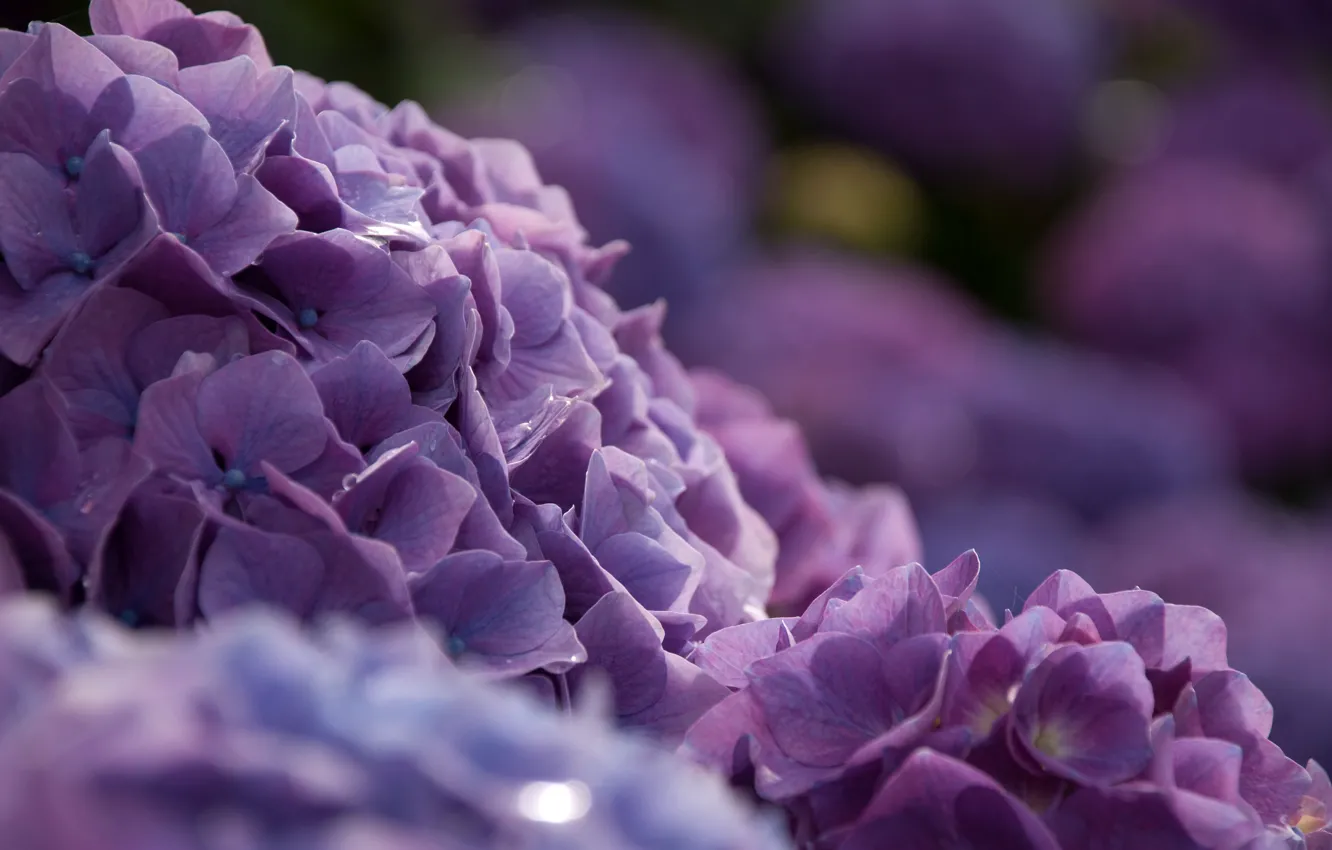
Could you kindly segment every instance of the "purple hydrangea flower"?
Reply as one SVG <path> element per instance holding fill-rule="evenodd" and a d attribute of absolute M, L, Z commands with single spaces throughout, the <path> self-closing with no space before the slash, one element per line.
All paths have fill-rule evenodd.
<path fill-rule="evenodd" d="M 452 668 L 417 630 L 371 634 L 339 622 L 304 635 L 283 617 L 257 611 L 220 621 L 202 635 L 165 640 L 136 638 L 99 618 L 62 619 L 48 605 L 20 597 L 0 607 L 0 828 L 8 838 L 34 850 L 156 845 L 177 848 L 352 848 L 479 850 L 506 845 L 558 850 L 578 847 L 781 848 L 785 842 L 710 775 L 653 747 L 614 733 L 595 715 L 564 716 Z"/>
<path fill-rule="evenodd" d="M 726 690 L 682 657 L 710 632 L 765 617 L 778 549 L 774 533 L 744 498 L 720 444 L 697 427 L 687 373 L 662 345 L 660 308 L 623 312 L 601 289 L 624 246 L 591 247 L 564 191 L 543 184 L 527 151 L 513 141 L 464 139 L 432 123 L 415 103 L 389 109 L 347 84 L 325 82 L 272 64 L 255 29 L 227 14 L 194 15 L 173 0 L 96 0 L 91 11 L 95 35 L 85 39 L 55 24 L 3 36 L 0 131 L 0 346 L 4 417 L 0 447 L 0 588 L 46 590 L 140 628 L 188 626 L 258 602 L 309 619 L 342 612 L 372 623 L 420 620 L 438 630 L 437 652 L 490 675 L 549 683 L 562 703 L 607 679 L 625 701 L 650 692 L 653 708 L 619 713 L 621 720 L 672 740 Z M 661 677 L 644 691 L 640 667 L 614 660 L 619 631 Z"/>
<path fill-rule="evenodd" d="M 1326 402 L 1324 367 L 1330 356 L 1324 325 L 1332 310 L 1327 243 L 1322 222 L 1310 200 L 1285 183 L 1237 163 L 1216 159 L 1173 159 L 1124 175 L 1070 222 L 1051 250 L 1046 289 L 1051 313 L 1064 329 L 1081 339 L 1129 359 L 1162 365 L 1186 380 L 1228 420 L 1247 470 L 1270 477 L 1328 457 L 1332 409 Z"/>
<path fill-rule="evenodd" d="M 1097 22 L 1089 6 L 1057 0 L 1023 3 L 916 0 L 822 0 L 794 5 L 772 50 L 775 66 L 790 88 L 846 128 L 918 168 L 946 178 L 969 178 L 1020 187 L 1038 185 L 1055 176 L 1071 161 L 1078 137 L 1083 102 L 1098 75 Z"/>
<path fill-rule="evenodd" d="M 978 560 L 969 552 L 933 576 L 913 564 L 873 577 L 854 569 L 795 620 L 740 625 L 713 634 L 693 654 L 734 691 L 689 728 L 683 751 L 739 780 L 748 777 L 761 797 L 789 808 L 799 840 L 834 848 L 873 847 L 897 841 L 919 848 L 948 844 L 1078 850 L 1111 846 L 1204 848 L 1276 846 L 1315 805 L 1309 799 L 1311 776 L 1268 740 L 1272 708 L 1248 679 L 1227 665 L 1225 625 L 1207 609 L 1167 604 L 1144 590 L 1099 594 L 1069 571 L 1054 574 L 997 627 L 975 603 Z"/>
<path fill-rule="evenodd" d="M 1174 381 L 1001 331 L 942 279 L 909 267 L 884 269 L 833 255 L 793 254 L 751 266 L 697 323 L 688 351 L 692 361 L 713 365 L 765 394 L 777 412 L 802 424 L 821 469 L 855 482 L 886 480 L 902 486 L 923 518 L 931 503 L 985 485 L 1065 502 L 1092 517 L 1156 494 L 1185 491 L 1228 481 L 1230 469 L 1225 432 L 1212 414 Z M 745 331 L 762 326 L 762 335 Z"/>

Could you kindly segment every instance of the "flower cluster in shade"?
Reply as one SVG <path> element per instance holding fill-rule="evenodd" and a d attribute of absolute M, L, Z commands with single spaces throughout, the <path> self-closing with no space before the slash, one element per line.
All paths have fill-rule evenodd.
<path fill-rule="evenodd" d="M 221 619 L 199 634 L 171 639 L 143 636 L 100 616 L 64 617 L 47 601 L 16 597 L 0 604 L 0 826 L 8 845 L 35 850 L 90 850 L 107 847 L 261 850 L 482 850 L 498 847 L 556 850 L 595 847 L 611 850 L 770 850 L 785 841 L 728 792 L 721 780 L 649 744 L 615 732 L 593 710 L 564 716 L 452 666 L 421 631 L 411 628 L 373 633 L 342 620 L 303 633 L 293 619 L 260 609 Z"/>
<path fill-rule="evenodd" d="M 980 562 L 970 551 L 933 575 L 912 564 L 873 577 L 853 568 L 799 615 L 737 626 L 714 633 L 693 652 L 693 660 L 734 691 L 690 728 L 682 750 L 787 809 L 800 846 L 843 849 L 876 847 L 927 848 L 946 846 L 1052 850 L 1301 847 L 1327 840 L 1327 779 L 1315 763 L 1303 769 L 1268 739 L 1272 707 L 1246 677 L 1227 665 L 1225 627 L 1206 609 L 1168 604 L 1144 590 L 1098 594 L 1073 572 L 1058 571 L 997 625 L 973 598 Z"/>
<path fill-rule="evenodd" d="M 1016 4 L 993 0 L 805 0 L 791 5 L 772 44 L 771 66 L 794 98 L 850 132 L 933 177 L 973 179 L 1020 189 L 1045 186 L 1072 162 L 1079 140 L 1082 103 L 1100 74 L 1103 57 L 1096 48 L 1101 24 L 1091 4 L 1044 0 Z"/>
<path fill-rule="evenodd" d="M 1174 102 L 1161 133 L 1165 138 L 1153 157 L 1117 173 L 1058 229 L 1046 252 L 1043 295 L 1051 323 L 1072 337 L 1129 362 L 1147 362 L 1175 373 L 1226 418 L 1246 473 L 1271 479 L 1297 478 L 1332 461 L 1332 402 L 1325 391 L 1327 366 L 1332 362 L 1332 240 L 1328 239 L 1332 192 L 1332 119 L 1316 83 L 1292 71 L 1260 67 L 1222 73 L 1183 92 Z"/>
<path fill-rule="evenodd" d="M 0 37 L 0 587 L 41 591 L 141 626 L 184 627 L 249 603 L 273 604 L 305 619 L 336 610 L 375 624 L 418 619 L 440 630 L 442 648 L 462 664 L 510 677 L 610 676 L 624 721 L 671 737 L 726 691 L 678 655 L 713 630 L 762 617 L 774 580 L 777 540 L 761 516 L 746 503 L 719 444 L 695 425 L 693 384 L 660 341 L 661 306 L 622 312 L 600 287 L 626 246 L 589 247 L 563 190 L 542 184 L 525 149 L 510 140 L 466 140 L 436 125 L 412 102 L 388 110 L 348 84 L 327 83 L 272 63 L 257 31 L 227 13 L 194 14 L 174 0 L 94 0 L 87 39 L 54 22 Z"/>

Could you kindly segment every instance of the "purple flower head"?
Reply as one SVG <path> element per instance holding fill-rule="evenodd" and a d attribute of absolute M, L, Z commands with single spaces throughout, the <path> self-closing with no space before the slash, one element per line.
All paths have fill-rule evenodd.
<path fill-rule="evenodd" d="M 226 846 L 253 848 L 354 848 L 481 850 L 514 841 L 541 850 L 581 847 L 755 849 L 787 845 L 715 779 L 669 754 L 614 732 L 594 715 L 565 716 L 450 667 L 419 631 L 391 630 L 372 634 L 341 622 L 302 634 L 290 621 L 262 611 L 227 618 L 203 634 L 160 641 L 134 638 L 99 619 L 65 620 L 35 600 L 18 599 L 0 612 L 0 830 L 32 850 L 88 850 L 102 846 L 164 846 L 202 850 L 225 840 Z"/>
<path fill-rule="evenodd" d="M 970 176 L 1022 186 L 1046 180 L 1071 158 L 1084 96 L 1097 77 L 1100 61 L 1095 43 L 1096 23 L 1089 8 L 1056 0 L 1015 5 L 1002 2 L 969 3 L 922 0 L 837 0 L 796 5 L 775 46 L 774 58 L 789 87 L 818 105 L 839 123 L 916 166 L 946 177 Z"/>
<path fill-rule="evenodd" d="M 543 175 L 573 193 L 583 221 L 594 238 L 625 238 L 634 246 L 608 286 L 629 307 L 666 295 L 678 306 L 699 298 L 715 269 L 730 259 L 740 243 L 759 177 L 753 165 L 762 159 L 757 120 L 747 95 L 714 58 L 630 18 L 581 16 L 540 19 L 509 33 L 510 44 L 522 63 L 503 83 L 506 96 L 477 98 L 445 110 L 461 127 L 477 133 L 513 137 L 529 146 Z"/>
<path fill-rule="evenodd" d="M 1224 430 L 1209 411 L 1175 382 L 1047 344 L 1018 338 L 987 321 L 972 304 L 937 277 L 907 267 L 886 270 L 828 255 L 793 255 L 753 266 L 701 317 L 690 347 L 693 360 L 710 363 L 766 394 L 779 415 L 792 418 L 806 428 L 812 452 L 822 469 L 855 482 L 892 480 L 905 490 L 925 525 L 930 525 L 929 509 L 981 485 L 1067 503 L 1093 517 L 1150 496 L 1208 486 L 1227 480 L 1229 468 Z M 763 335 L 744 331 L 760 325 Z"/>
<path fill-rule="evenodd" d="M 1291 187 L 1238 164 L 1215 160 L 1174 160 L 1125 176 L 1074 219 L 1054 246 L 1046 279 L 1050 310 L 1066 330 L 1106 350 L 1166 367 L 1188 382 L 1227 419 L 1246 467 L 1259 474 L 1278 474 L 1302 462 L 1325 459 L 1332 410 L 1323 402 L 1321 364 L 1328 361 L 1327 339 L 1320 329 L 1332 306 L 1328 286 L 1328 245 L 1314 207 Z"/>
<path fill-rule="evenodd" d="M 1073 573 L 1055 573 L 997 628 L 977 605 L 978 561 L 971 552 L 932 576 L 914 564 L 875 577 L 854 569 L 795 620 L 745 624 L 713 634 L 692 655 L 734 692 L 702 716 L 686 733 L 684 752 L 754 787 L 760 797 L 786 806 L 802 839 L 835 848 L 875 846 L 874 841 L 900 840 L 922 848 L 962 842 L 965 846 L 1095 848 L 1114 846 L 1236 848 L 1286 835 L 1307 809 L 1310 776 L 1269 741 L 1271 706 L 1244 676 L 1227 667 L 1224 625 L 1206 609 L 1172 605 L 1145 591 L 1099 594 Z M 1004 836 L 1006 843 L 984 844 L 982 824 Z"/>

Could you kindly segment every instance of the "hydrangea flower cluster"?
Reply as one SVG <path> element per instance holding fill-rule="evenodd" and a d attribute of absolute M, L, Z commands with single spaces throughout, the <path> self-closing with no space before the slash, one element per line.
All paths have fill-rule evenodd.
<path fill-rule="evenodd" d="M 419 618 L 442 631 L 441 646 L 461 663 L 505 676 L 563 674 L 584 661 L 617 679 L 650 670 L 635 720 L 661 732 L 684 724 L 726 691 L 669 653 L 717 629 L 761 616 L 774 580 L 776 537 L 742 497 L 720 446 L 693 424 L 689 378 L 660 342 L 661 307 L 624 312 L 598 287 L 626 246 L 589 247 L 563 190 L 541 184 L 527 152 L 513 141 L 463 139 L 437 126 L 412 102 L 388 109 L 346 84 L 324 82 L 273 64 L 257 31 L 227 13 L 195 15 L 174 0 L 93 0 L 88 39 L 54 23 L 0 36 L 0 376 L 0 584 L 53 593 L 70 605 L 87 604 L 137 626 L 185 626 L 253 602 L 277 605 L 305 619 L 337 610 L 376 624 Z M 626 665 L 611 656 L 631 644 L 620 632 L 642 636 L 641 653 Z"/>
<path fill-rule="evenodd" d="M 1082 850 L 1086 848 L 1267 848 L 1301 846 L 1303 834 L 1325 831 L 1325 782 L 1317 766 L 1304 770 L 1268 740 L 1272 708 L 1247 678 L 1227 666 L 1225 625 L 1207 609 L 1169 604 L 1141 589 L 1100 595 L 1072 572 L 1056 572 L 998 627 L 972 597 L 980 568 L 975 553 L 967 553 L 933 575 L 912 564 L 873 578 L 853 568 L 800 615 L 738 626 L 714 633 L 693 652 L 694 661 L 735 692 L 691 727 L 683 750 L 790 809 L 798 841 L 809 847 L 847 848 L 956 846 Z"/>
<path fill-rule="evenodd" d="M 303 635 L 294 620 L 259 610 L 224 618 L 197 635 L 166 641 L 138 636 L 97 615 L 63 619 L 51 604 L 22 598 L 0 604 L 0 830 L 9 845 L 36 850 L 91 850 L 108 846 L 252 850 L 484 850 L 501 847 L 559 850 L 566 848 L 752 850 L 783 847 L 780 837 L 732 797 L 719 779 L 646 743 L 614 733 L 595 713 L 562 716 L 452 667 L 419 629 L 393 630 L 372 634 L 346 620 Z"/>
<path fill-rule="evenodd" d="M 995 0 L 808 0 L 794 4 L 773 47 L 773 65 L 791 92 L 841 126 L 917 168 L 936 177 L 964 177 L 1022 189 L 1046 185 L 1072 162 L 1078 140 L 1081 104 L 1100 74 L 1097 13 L 1090 4 L 1045 0 L 1016 4 Z"/>

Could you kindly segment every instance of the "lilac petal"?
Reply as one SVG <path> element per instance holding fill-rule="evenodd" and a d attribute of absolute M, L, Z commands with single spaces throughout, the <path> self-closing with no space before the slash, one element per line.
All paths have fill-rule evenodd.
<path fill-rule="evenodd" d="M 198 597 L 199 609 L 205 617 L 217 616 L 229 610 L 260 601 L 276 605 L 301 618 L 313 615 L 320 584 L 324 581 L 324 565 L 319 553 L 312 545 L 296 537 L 266 532 L 236 523 L 226 525 L 219 529 L 200 566 Z"/>
<path fill-rule="evenodd" d="M 1182 738 L 1172 742 L 1171 751 L 1174 782 L 1179 787 L 1224 802 L 1234 804 L 1240 801 L 1240 782 L 1243 751 L 1238 745 L 1217 739 L 1195 738 Z"/>
<path fill-rule="evenodd" d="M 793 634 L 797 640 L 803 640 L 817 632 L 826 616 L 857 594 L 870 583 L 861 567 L 855 566 L 848 571 L 839 579 L 833 583 L 810 603 L 792 628 Z"/>
<path fill-rule="evenodd" d="M 432 422 L 403 431 L 375 447 L 369 456 L 372 462 L 387 452 L 411 443 L 418 444 L 422 456 L 441 468 L 467 480 L 475 488 L 480 489 L 478 473 L 461 445 L 461 437 L 446 422 Z M 507 532 L 488 499 L 476 499 L 459 532 L 458 549 L 482 549 L 496 552 L 508 560 L 521 560 L 526 554 L 525 548 Z"/>
<path fill-rule="evenodd" d="M 145 145 L 137 156 L 146 190 L 156 209 L 163 228 L 168 232 L 184 236 L 187 244 L 218 222 L 233 206 L 237 193 L 236 179 L 225 153 L 203 127 L 187 125 L 173 133 Z"/>
<path fill-rule="evenodd" d="M 88 292 L 88 279 L 72 274 L 58 274 L 47 278 L 34 291 L 28 292 L 23 290 L 4 266 L 0 265 L 0 354 L 18 364 L 31 365 L 35 363 L 47 344 L 57 332 L 68 315 Z"/>
<path fill-rule="evenodd" d="M 1078 789 L 1049 814 L 1048 822 L 1061 847 L 1076 850 L 1107 850 L 1114 847 L 1130 847 L 1136 850 L 1199 850 L 1217 845 L 1203 844 L 1194 839 L 1182 823 L 1167 792 L 1150 785 L 1141 786 L 1137 784 L 1107 791 L 1097 788 Z"/>
<path fill-rule="evenodd" d="M 923 748 L 911 756 L 879 790 L 839 846 L 845 850 L 867 850 L 889 846 L 903 850 L 928 850 L 946 846 L 965 847 L 974 850 L 1060 850 L 1060 844 L 1031 812 L 986 775 L 964 763 Z"/>
<path fill-rule="evenodd" d="M 260 461 L 268 461 L 283 472 L 295 472 L 319 458 L 328 440 L 322 404 L 312 383 L 297 361 L 287 355 L 274 352 L 246 357 L 225 366 L 204 380 L 198 391 L 198 428 L 204 439 L 223 456 L 231 468 L 237 468 L 249 476 L 257 475 Z"/>
<path fill-rule="evenodd" d="M 143 38 L 156 27 L 169 21 L 190 16 L 191 12 L 186 6 L 176 0 L 91 0 L 89 15 L 93 31 L 100 35 L 125 35 L 137 38 Z"/>
<path fill-rule="evenodd" d="M 158 470 L 188 479 L 200 480 L 210 487 L 221 481 L 223 473 L 213 460 L 212 450 L 200 431 L 196 403 L 204 375 L 199 372 L 187 372 L 159 382 L 146 389 L 140 398 L 138 419 L 134 441 L 135 450 L 154 464 Z"/>
<path fill-rule="evenodd" d="M 750 683 L 744 672 L 753 662 L 768 658 L 795 642 L 790 635 L 790 627 L 796 622 L 795 618 L 773 618 L 724 628 L 710 634 L 695 650 L 689 659 L 719 682 L 733 689 L 744 688 Z"/>
<path fill-rule="evenodd" d="M 267 156 L 255 172 L 255 177 L 271 192 L 297 214 L 299 229 L 312 232 L 330 231 L 344 226 L 344 213 L 338 196 L 337 183 L 328 167 L 314 160 L 295 156 Z"/>
<path fill-rule="evenodd" d="M 371 466 L 357 476 L 352 484 L 335 497 L 335 508 L 351 530 L 389 543 L 397 550 L 408 573 L 424 572 L 444 558 L 452 549 L 463 521 L 476 500 L 476 492 L 467 481 L 417 457 L 415 444 L 384 454 Z"/>
<path fill-rule="evenodd" d="M 65 269 L 69 258 L 80 249 L 69 217 L 63 182 L 26 154 L 0 153 L 0 246 L 9 272 L 22 289 L 32 291 L 47 277 Z"/>
<path fill-rule="evenodd" d="M 58 396 L 44 381 L 29 381 L 0 398 L 0 487 L 27 501 L 39 510 L 44 510 L 60 502 L 76 489 L 81 475 L 77 444 L 63 416 L 63 407 Z"/>
<path fill-rule="evenodd" d="M 577 401 L 564 421 L 554 430 L 550 432 L 530 456 L 519 466 L 510 468 L 510 476 L 513 487 L 535 501 L 552 503 L 568 509 L 582 501 L 586 473 L 593 453 L 602 446 L 602 416 L 594 405 Z"/>
<path fill-rule="evenodd" d="M 593 553 L 604 569 L 623 585 L 639 602 L 650 609 L 668 611 L 687 604 L 698 582 L 699 564 L 692 559 L 686 561 L 656 541 L 635 532 L 613 535 L 598 545 Z"/>
<path fill-rule="evenodd" d="M 71 491 L 58 503 L 47 507 L 46 514 L 64 535 L 71 554 L 85 564 L 92 562 L 100 551 L 109 530 L 132 491 L 149 476 L 151 467 L 146 459 L 132 451 L 130 444 L 119 438 L 108 438 L 93 443 L 80 456 L 80 475 Z"/>
<path fill-rule="evenodd" d="M 775 656 L 754 663 L 749 667 L 750 690 L 761 708 L 776 743 L 786 755 L 800 763 L 819 768 L 837 768 L 861 746 L 892 727 L 892 700 L 879 653 L 869 642 L 849 634 L 821 633 Z"/>
<path fill-rule="evenodd" d="M 571 626 L 563 620 L 564 600 L 556 571 L 549 562 L 503 561 L 501 557 L 491 552 L 462 552 L 449 557 L 411 581 L 412 596 L 418 615 L 443 625 L 447 650 L 455 657 L 497 673 L 520 675 L 539 668 L 562 673 L 587 658 Z"/>
<path fill-rule="evenodd" d="M 186 99 L 170 89 L 145 77 L 129 75 L 116 78 L 101 92 L 89 113 L 85 126 L 89 138 L 101 132 L 110 132 L 116 144 L 139 156 L 153 143 L 187 126 L 195 126 L 205 131 L 209 129 L 207 119 Z"/>
<path fill-rule="evenodd" d="M 275 68 L 262 72 L 249 56 L 239 56 L 229 60 L 186 68 L 181 72 L 179 89 L 210 122 L 212 135 L 224 149 L 238 173 L 250 173 L 258 166 L 265 149 L 278 132 L 295 121 L 296 107 L 292 71 L 288 68 Z"/>
<path fill-rule="evenodd" d="M 980 570 L 979 558 L 974 549 L 962 554 L 947 566 L 932 576 L 944 603 L 946 616 L 951 617 L 964 609 L 976 589 Z"/>
<path fill-rule="evenodd" d="M 576 685 L 583 677 L 599 673 L 608 677 L 614 689 L 616 715 L 621 725 L 644 729 L 669 745 L 680 742 L 688 728 L 710 708 L 728 695 L 729 690 L 683 659 L 665 653 L 661 646 L 662 635 L 659 624 L 625 592 L 615 592 L 602 597 L 577 623 L 576 632 L 588 655 L 588 662 L 570 673 Z"/>
<path fill-rule="evenodd" d="M 515 534 L 531 533 L 536 550 L 532 555 L 551 561 L 558 571 L 566 599 L 565 616 L 575 621 L 579 618 L 606 594 L 624 590 L 623 586 L 605 571 L 574 532 L 557 505 L 534 505 L 524 499 L 518 499 L 515 505 Z"/>
<path fill-rule="evenodd" d="M 417 403 L 438 410 L 445 410 L 457 396 L 459 375 L 466 349 L 466 331 L 465 306 L 470 290 L 470 280 L 458 273 L 441 245 L 434 244 L 421 251 L 399 251 L 394 253 L 394 259 L 431 298 L 436 309 L 435 338 L 425 355 L 407 376 Z"/>
<path fill-rule="evenodd" d="M 1067 570 L 1059 570 L 1048 578 L 1030 594 L 1024 604 L 1023 612 L 1037 606 L 1043 606 L 1057 612 L 1078 601 L 1095 595 L 1095 591 L 1082 579 L 1074 573 Z"/>
<path fill-rule="evenodd" d="M 36 37 L 30 34 L 5 29 L 0 31 L 0 78 L 4 75 L 10 66 L 30 48 L 36 42 Z"/>
<path fill-rule="evenodd" d="M 946 627 L 945 610 L 940 592 L 930 577 L 918 563 L 894 569 L 869 583 L 862 591 L 825 617 L 820 627 L 820 632 L 841 632 L 859 635 L 884 649 L 908 637 L 929 633 L 943 633 Z"/>
<path fill-rule="evenodd" d="M 151 324 L 166 317 L 166 311 L 152 299 L 128 289 L 105 286 L 93 292 L 52 343 L 42 365 L 42 373 L 62 394 L 68 406 L 67 418 L 74 433 L 82 441 L 104 436 L 128 437 L 132 432 L 137 415 L 139 389 L 126 361 L 131 342 Z"/>
<path fill-rule="evenodd" d="M 311 377 L 323 403 L 325 412 L 344 440 L 365 450 L 403 430 L 439 418 L 428 411 L 413 406 L 407 381 L 378 347 L 369 342 L 360 342 L 346 355 L 321 366 Z"/>
<path fill-rule="evenodd" d="M 1066 644 L 1048 655 L 1022 683 L 1013 705 L 1013 735 L 1028 755 L 1047 770 L 1081 784 L 1107 786 L 1133 777 L 1143 770 L 1152 758 L 1148 733 L 1154 701 L 1142 661 L 1128 644 L 1116 642 L 1086 647 Z"/>
<path fill-rule="evenodd" d="M 754 732 L 763 726 L 763 715 L 750 692 L 743 690 L 732 694 L 712 707 L 690 726 L 679 749 L 681 753 L 690 759 L 729 778 L 743 774 L 753 767 Z"/>
<path fill-rule="evenodd" d="M 1077 643 L 1083 645 L 1090 645 L 1102 642 L 1102 638 L 1094 621 L 1086 614 L 1082 612 L 1077 612 L 1068 618 L 1064 630 L 1057 639 L 1056 643 Z"/>
<path fill-rule="evenodd" d="M 89 603 L 133 626 L 184 626 L 195 604 L 192 596 L 183 607 L 177 597 L 187 578 L 197 570 L 197 559 L 203 531 L 203 515 L 193 498 L 172 492 L 168 488 L 150 484 L 137 491 L 130 499 L 107 543 L 106 549 L 90 571 L 88 593 Z"/>
<path fill-rule="evenodd" d="M 221 365 L 250 354 L 246 324 L 238 317 L 222 318 L 200 315 L 186 315 L 162 319 L 140 330 L 128 345 L 125 360 L 130 376 L 138 386 L 146 387 L 172 376 L 182 356 L 188 352 L 207 354 Z M 134 292 L 125 288 L 108 288 L 113 292 Z"/>
<path fill-rule="evenodd" d="M 160 45 L 122 35 L 93 35 L 86 40 L 111 59 L 124 73 L 143 76 L 174 89 L 178 89 L 180 80 L 179 65 L 176 57 L 171 51 Z"/>
<path fill-rule="evenodd" d="M 42 90 L 66 96 L 86 110 L 91 109 L 97 98 L 110 83 L 123 76 L 119 68 L 105 55 L 69 29 L 57 23 L 46 23 L 42 27 L 31 47 L 19 56 L 0 77 L 0 92 L 17 81 L 25 78 L 35 80 Z"/>
<path fill-rule="evenodd" d="M 1276 823 L 1297 809 L 1300 801 L 1311 785 L 1312 779 L 1300 765 L 1285 756 L 1280 749 L 1268 739 L 1272 721 L 1272 706 L 1246 676 L 1229 669 L 1206 674 L 1192 685 L 1197 703 L 1197 721 L 1202 734 L 1235 743 L 1243 749 L 1240 790 L 1244 800 L 1256 810 L 1265 823 Z"/>
<path fill-rule="evenodd" d="M 225 12 L 211 12 L 200 15 L 173 16 L 153 26 L 140 36 L 162 44 L 177 54 L 182 68 L 224 61 L 239 56 L 248 56 L 262 69 L 272 68 L 272 63 L 262 38 L 257 29 L 246 24 L 233 14 Z M 153 0 L 155 6 L 163 0 Z"/>
<path fill-rule="evenodd" d="M 80 569 L 68 551 L 58 530 L 26 502 L 0 488 L 0 535 L 5 537 L 22 573 L 25 586 L 30 591 L 53 593 L 63 600 L 69 600 L 72 591 L 80 577 Z"/>
<path fill-rule="evenodd" d="M 136 163 L 127 150 L 110 142 L 110 133 L 102 133 L 88 150 L 75 201 L 74 209 L 80 244 L 85 253 L 97 261 L 96 277 L 105 277 L 139 251 L 156 232 L 155 223 L 147 213 L 141 186 L 142 181 Z"/>

